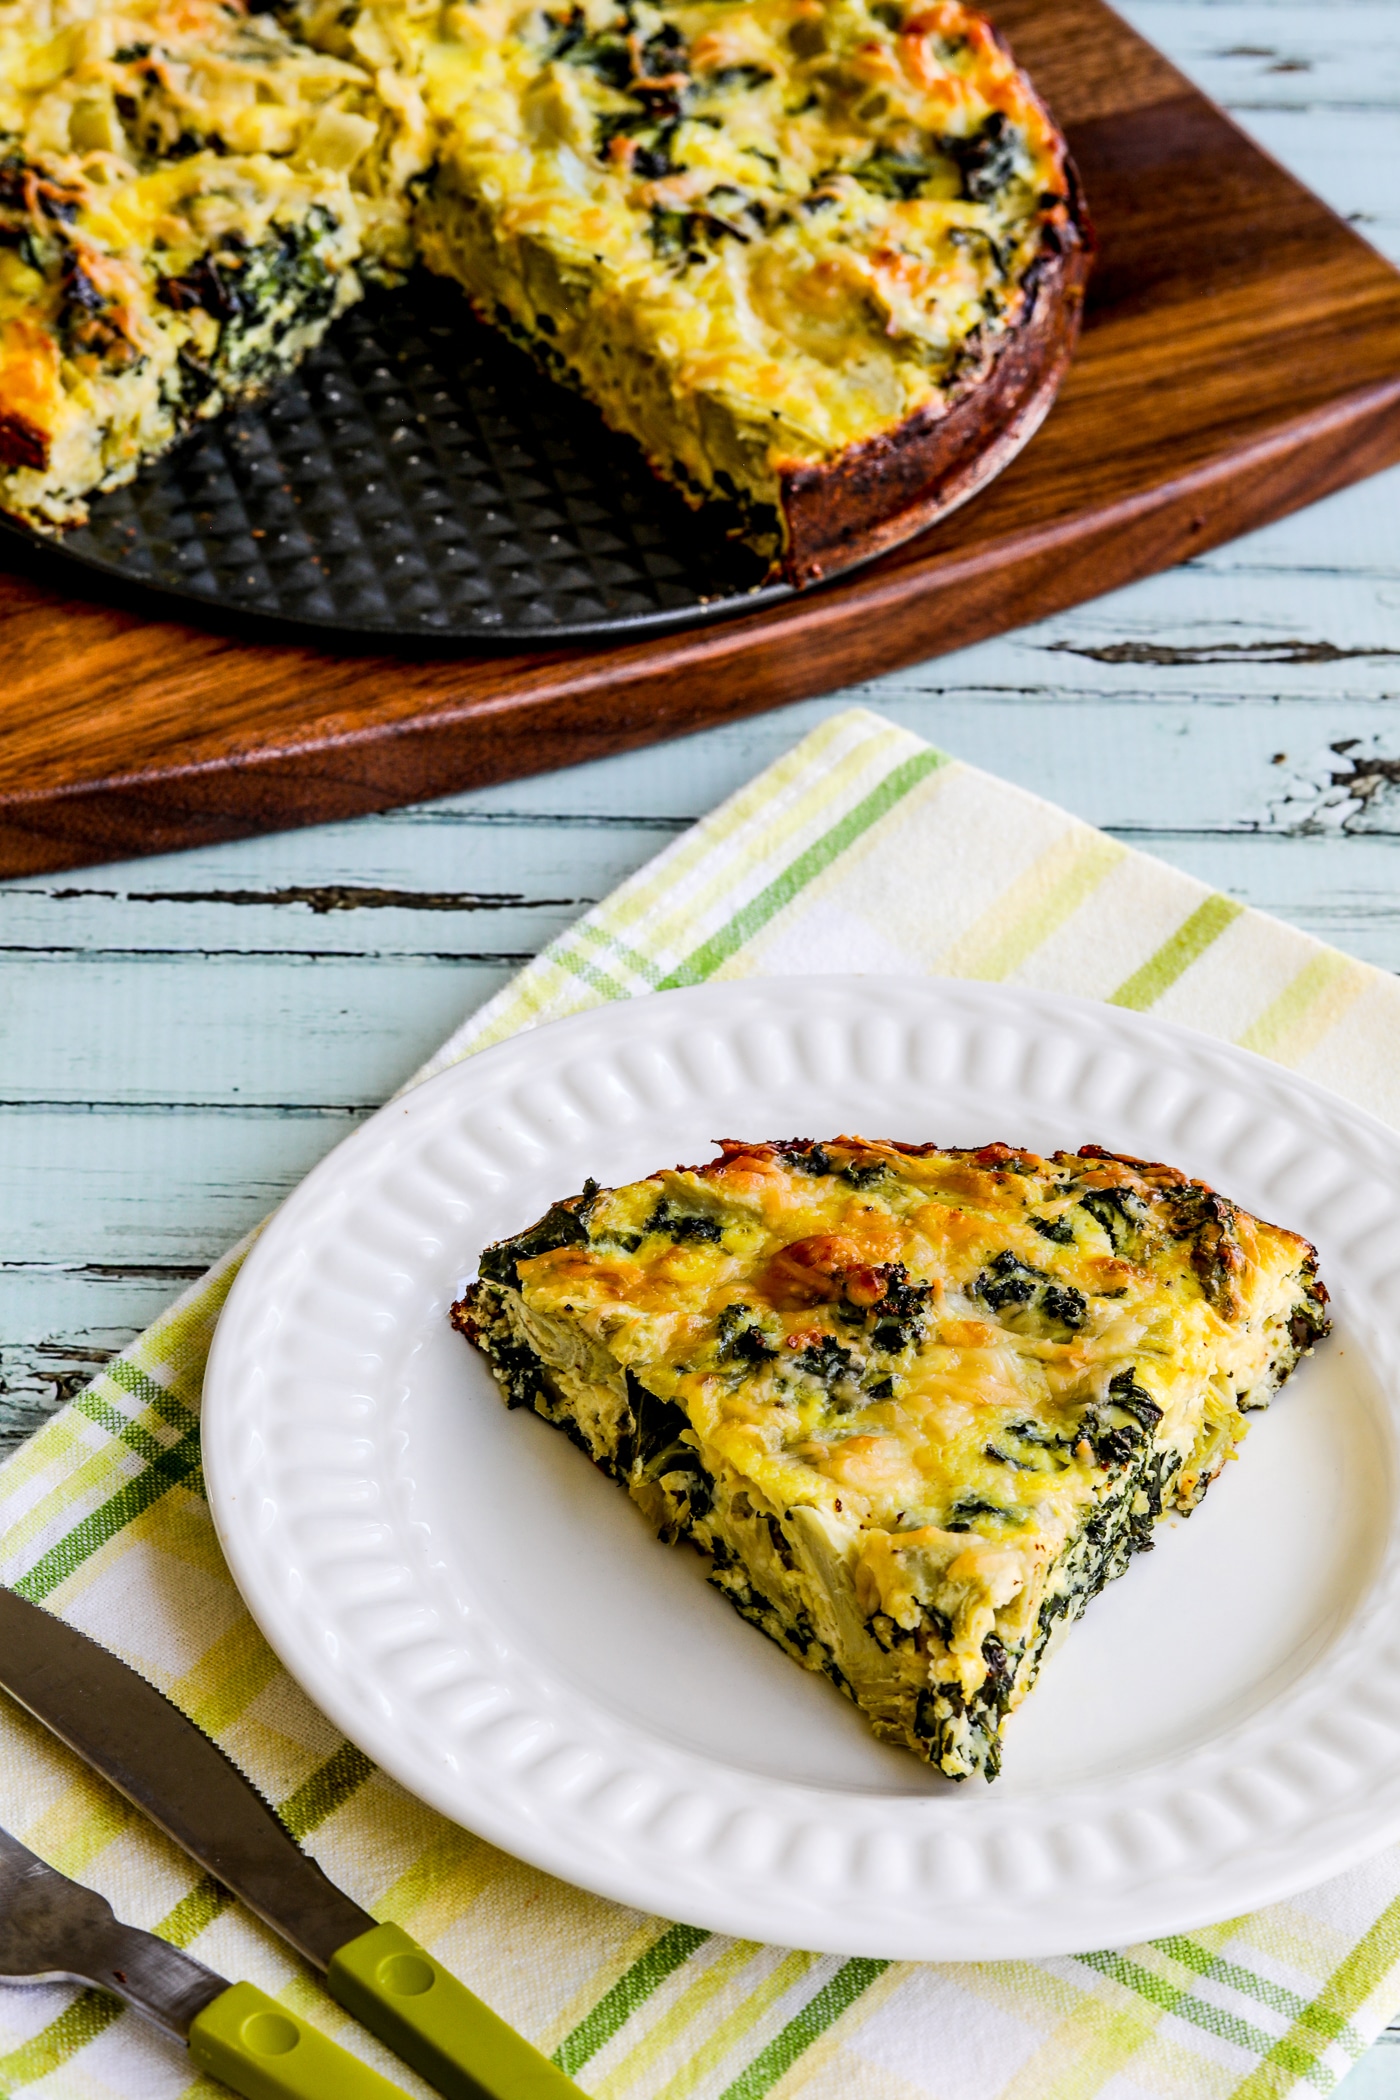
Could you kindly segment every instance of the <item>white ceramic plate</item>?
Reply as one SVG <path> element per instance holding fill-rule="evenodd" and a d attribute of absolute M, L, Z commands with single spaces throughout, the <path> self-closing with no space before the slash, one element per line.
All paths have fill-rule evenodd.
<path fill-rule="evenodd" d="M 218 1532 L 247 1604 L 287 1667 L 338 1726 L 405 1786 L 448 1816 L 551 1872 L 649 1911 L 742 1936 L 833 1952 L 936 1959 L 1037 1956 L 1136 1941 L 1245 1911 L 1335 1873 L 1400 1833 L 1400 1139 L 1377 1122 L 1278 1068 L 1210 1040 L 1103 1006 L 977 983 L 830 976 L 730 984 L 615 1004 L 487 1050 L 383 1110 L 308 1177 L 254 1247 L 219 1325 L 204 1400 L 204 1458 Z M 1159 1547 L 1095 1602 L 1008 1729 L 1004 1777 L 957 1787 L 869 1735 L 857 1712 L 823 1680 L 799 1670 L 705 1586 L 697 1555 L 653 1542 L 627 1498 L 555 1430 L 501 1404 L 489 1374 L 444 1318 L 487 1242 L 524 1225 L 590 1175 L 611 1183 L 710 1155 L 713 1137 L 842 1133 L 960 1144 L 1002 1139 L 1047 1150 L 1090 1142 L 1176 1164 L 1317 1241 L 1337 1309 L 1336 1335 L 1300 1371 L 1192 1520 L 1162 1526 Z"/>

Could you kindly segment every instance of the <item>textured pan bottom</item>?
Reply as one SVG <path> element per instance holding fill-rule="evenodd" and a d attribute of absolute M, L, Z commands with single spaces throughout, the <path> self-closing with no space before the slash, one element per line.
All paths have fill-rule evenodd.
<path fill-rule="evenodd" d="M 308 362 L 267 398 L 226 412 L 122 488 L 92 501 L 90 524 L 64 535 L 57 547 L 71 561 L 221 610 L 380 637 L 536 645 L 647 632 L 749 610 L 787 594 L 786 585 L 762 586 L 762 561 L 654 477 L 634 443 L 607 430 L 593 407 L 541 376 L 526 355 L 476 321 L 456 288 L 421 271 L 401 290 L 375 293 L 341 319 Z"/>

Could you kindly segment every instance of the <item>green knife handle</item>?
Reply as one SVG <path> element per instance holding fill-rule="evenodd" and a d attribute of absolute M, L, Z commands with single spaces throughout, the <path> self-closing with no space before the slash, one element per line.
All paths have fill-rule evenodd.
<path fill-rule="evenodd" d="M 330 1960 L 326 1987 L 339 2002 L 448 2100 L 584 2100 L 578 2087 L 397 1925 L 382 1924 L 343 1945 Z"/>
<path fill-rule="evenodd" d="M 189 2032 L 189 2051 L 194 2062 L 249 2100 L 406 2100 L 403 2091 L 252 1984 L 244 1982 L 230 1986 L 195 2017 Z"/>

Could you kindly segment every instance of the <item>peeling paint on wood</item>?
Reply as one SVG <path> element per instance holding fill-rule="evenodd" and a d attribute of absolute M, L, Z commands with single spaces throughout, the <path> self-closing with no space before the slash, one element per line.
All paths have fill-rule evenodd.
<path fill-rule="evenodd" d="M 1269 805 L 1268 820 L 1270 828 L 1298 838 L 1328 835 L 1400 837 L 1400 733 L 1340 738 L 1309 762 L 1290 770 L 1281 793 Z"/>
<path fill-rule="evenodd" d="M 397 909 L 436 912 L 464 912 L 492 910 L 526 901 L 520 892 L 441 892 L 380 888 L 348 884 L 291 885 L 280 889 L 192 890 L 159 891 L 133 890 L 125 893 L 129 903 L 225 904 L 238 907 L 302 905 L 318 916 L 341 911 Z M 87 897 L 116 898 L 118 891 L 68 888 L 49 892 L 58 902 Z M 532 900 L 537 907 L 566 908 L 576 912 L 586 907 L 586 900 L 572 897 Z"/>
<path fill-rule="evenodd" d="M 1231 663 L 1290 664 L 1328 664 L 1355 659 L 1400 656 L 1400 649 L 1387 646 L 1341 647 L 1328 641 L 1272 640 L 1180 646 L 1162 643 L 1124 642 L 1094 646 L 1061 641 L 1048 644 L 1049 652 L 1065 653 L 1108 664 L 1199 665 Z"/>

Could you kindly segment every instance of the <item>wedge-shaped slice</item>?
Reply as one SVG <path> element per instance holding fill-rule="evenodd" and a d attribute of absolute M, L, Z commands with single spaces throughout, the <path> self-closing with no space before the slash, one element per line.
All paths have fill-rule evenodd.
<path fill-rule="evenodd" d="M 560 1202 L 532 1228 L 488 1249 L 453 1322 L 485 1352 L 511 1406 L 531 1405 L 624 1484 L 663 1538 L 689 1537 L 713 1560 L 712 1580 L 743 1616 L 855 1699 L 879 1736 L 909 1747 L 953 1778 L 998 1772 L 1002 1723 L 1031 1687 L 1050 1643 L 1150 1537 L 1166 1510 L 1191 1511 L 1246 1431 L 1242 1410 L 1262 1406 L 1329 1325 L 1313 1247 L 1169 1168 L 1088 1149 L 1043 1158 L 999 1144 L 966 1152 L 846 1139 L 725 1145 L 719 1162 Z"/>

